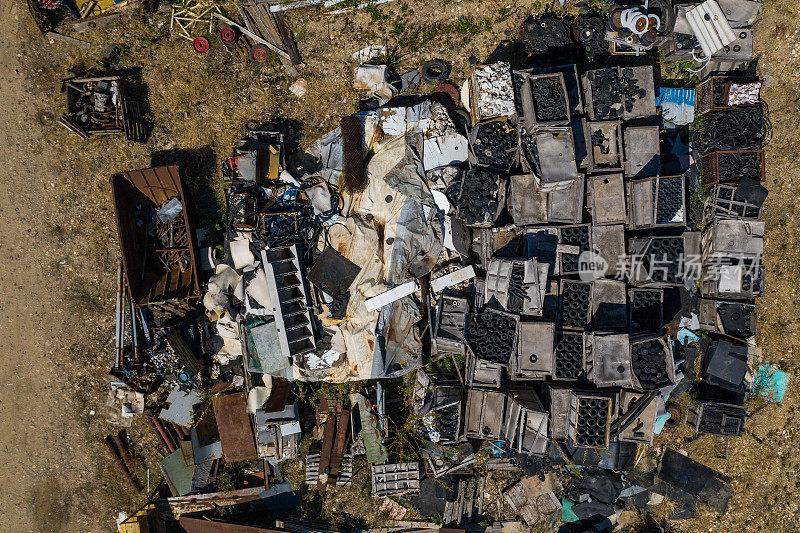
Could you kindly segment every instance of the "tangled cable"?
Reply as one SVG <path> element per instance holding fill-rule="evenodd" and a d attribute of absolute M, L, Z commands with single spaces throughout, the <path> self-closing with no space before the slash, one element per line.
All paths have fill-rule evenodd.
<path fill-rule="evenodd" d="M 746 150 L 760 149 L 771 140 L 772 132 L 772 126 L 769 119 L 768 108 L 765 102 L 760 102 L 759 105 L 734 107 L 713 111 L 701 119 L 699 126 L 694 132 L 694 141 L 703 153 L 715 151 Z"/>
<path fill-rule="evenodd" d="M 318 184 L 318 181 L 306 181 L 298 187 L 288 187 L 278 195 L 270 197 L 260 187 L 250 187 L 232 194 L 227 211 L 223 218 L 225 229 L 229 239 L 235 238 L 235 234 L 243 228 L 252 229 L 253 237 L 267 247 L 277 247 L 298 244 L 304 259 L 310 260 L 317 246 L 320 236 L 324 236 L 326 244 L 329 242 L 328 229 L 339 222 L 330 223 L 341 213 L 342 199 L 341 193 L 335 186 L 328 184 L 328 190 L 330 194 L 330 208 L 318 214 L 314 212 L 314 207 L 308 202 L 298 199 L 298 193 Z"/>

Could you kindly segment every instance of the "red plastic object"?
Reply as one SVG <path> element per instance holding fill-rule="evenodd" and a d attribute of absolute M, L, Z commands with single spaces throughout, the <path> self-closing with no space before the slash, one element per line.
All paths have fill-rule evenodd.
<path fill-rule="evenodd" d="M 219 34 L 221 41 L 226 45 L 231 45 L 235 43 L 237 39 L 237 31 L 232 27 L 228 26 L 221 29 Z"/>
<path fill-rule="evenodd" d="M 201 54 L 207 52 L 210 48 L 210 43 L 208 39 L 204 37 L 196 37 L 193 42 L 193 47 L 196 52 Z"/>
<path fill-rule="evenodd" d="M 261 45 L 256 45 L 251 48 L 250 53 L 250 57 L 253 62 L 258 64 L 262 64 L 267 62 L 269 58 L 269 50 L 265 46 Z"/>

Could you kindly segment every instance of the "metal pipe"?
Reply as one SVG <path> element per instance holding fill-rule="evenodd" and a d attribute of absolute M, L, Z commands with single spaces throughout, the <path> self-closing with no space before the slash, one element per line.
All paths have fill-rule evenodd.
<path fill-rule="evenodd" d="M 138 344 L 137 321 L 137 315 L 135 306 L 133 300 L 129 298 L 128 300 L 130 305 L 131 315 L 131 322 L 132 340 L 134 359 L 136 363 L 140 363 L 139 356 Z"/>
<path fill-rule="evenodd" d="M 122 459 L 130 471 L 132 461 L 125 442 L 122 436 L 122 431 L 116 435 L 113 436 L 114 443 L 119 451 Z"/>
<path fill-rule="evenodd" d="M 158 428 L 151 418 L 151 425 L 155 434 L 157 439 L 162 446 L 165 451 L 169 453 L 169 447 L 161 433 L 159 432 Z"/>
<path fill-rule="evenodd" d="M 137 492 L 142 492 L 137 482 L 125 464 L 119 451 L 116 449 L 114 440 L 111 436 L 107 436 L 104 440 L 106 445 L 128 481 Z"/>
<path fill-rule="evenodd" d="M 149 327 L 142 307 L 137 307 L 137 311 L 139 314 L 139 318 L 143 331 L 146 341 L 151 345 L 153 341 Z"/>
<path fill-rule="evenodd" d="M 171 436 L 167 433 L 165 429 L 161 424 L 159 420 L 153 415 L 149 415 L 150 420 L 163 439 L 170 453 L 176 452 L 177 446 L 173 442 Z"/>
<path fill-rule="evenodd" d="M 118 368 L 124 368 L 124 354 L 126 335 L 126 311 L 127 305 L 125 305 L 125 290 L 126 286 L 125 281 L 125 277 L 123 274 L 122 283 L 122 292 L 121 296 L 122 300 L 121 311 L 121 325 L 120 348 Z"/>
<path fill-rule="evenodd" d="M 118 265 L 118 277 L 117 275 L 118 283 L 116 309 L 116 335 L 115 358 L 115 362 L 114 367 L 115 369 L 120 367 L 122 347 L 121 334 L 122 325 L 121 314 L 121 309 L 123 300 L 122 295 L 122 282 L 123 278 L 121 258 Z"/>

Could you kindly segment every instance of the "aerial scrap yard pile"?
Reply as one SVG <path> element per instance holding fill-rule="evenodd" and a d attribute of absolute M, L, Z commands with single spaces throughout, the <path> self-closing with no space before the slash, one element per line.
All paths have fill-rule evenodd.
<path fill-rule="evenodd" d="M 746 70 L 736 34 L 752 44 L 751 25 L 761 7 L 755 2 L 735 0 L 676 6 L 664 1 L 571 19 L 545 15 L 526 19 L 517 45 L 529 54 L 524 59 L 477 66 L 460 87 L 450 82 L 450 65 L 436 59 L 393 80 L 384 66 L 366 60 L 354 70 L 355 86 L 366 90 L 358 111 L 300 152 L 293 121 L 278 118 L 248 129 L 221 166 L 225 195 L 222 247 L 196 226 L 191 200 L 176 165 L 124 172 L 111 178 L 121 248 L 115 361 L 107 417 L 124 428 L 145 411 L 166 455 L 159 464 L 166 484 L 158 501 L 128 520 L 178 520 L 186 531 L 205 531 L 196 514 L 228 507 L 225 520 L 234 521 L 237 510 L 267 509 L 290 527 L 292 494 L 302 489 L 287 481 L 286 460 L 303 460 L 307 490 L 350 490 L 360 462 L 369 472 L 371 494 L 402 530 L 407 510 L 454 528 L 476 522 L 521 520 L 525 525 L 570 523 L 574 530 L 626 528 L 627 509 L 645 511 L 669 497 L 673 519 L 694 517 L 699 501 L 724 514 L 731 496 L 729 478 L 671 449 L 652 446 L 655 435 L 681 424 L 714 438 L 740 437 L 746 430 L 748 394 L 779 402 L 789 377 L 762 360 L 754 339 L 757 321 L 756 299 L 764 290 L 762 206 L 765 200 L 763 149 L 770 135 L 767 107 L 759 96 L 761 81 Z M 696 88 L 661 88 L 646 51 L 691 55 L 703 80 Z M 132 484 L 141 487 L 130 471 L 125 431 L 106 442 Z"/>

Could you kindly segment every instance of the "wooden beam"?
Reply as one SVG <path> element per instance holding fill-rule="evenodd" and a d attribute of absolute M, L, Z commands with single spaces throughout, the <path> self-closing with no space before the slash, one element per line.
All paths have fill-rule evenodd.
<path fill-rule="evenodd" d="M 79 47 L 83 49 L 89 49 L 92 45 L 88 42 L 71 37 L 69 37 L 59 33 L 50 31 L 44 36 L 49 39 L 56 40 L 68 43 Z"/>

